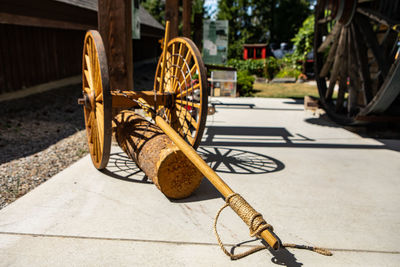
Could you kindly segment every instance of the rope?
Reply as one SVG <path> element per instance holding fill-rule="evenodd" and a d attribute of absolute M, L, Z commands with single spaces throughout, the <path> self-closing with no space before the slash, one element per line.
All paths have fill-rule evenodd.
<path fill-rule="evenodd" d="M 240 259 L 258 251 L 268 248 L 265 246 L 261 245 L 239 254 L 234 254 L 229 252 L 225 247 L 219 236 L 217 229 L 217 225 L 218 219 L 221 213 L 226 207 L 230 206 L 248 226 L 250 231 L 250 236 L 256 236 L 257 238 L 261 238 L 261 234 L 264 230 L 268 230 L 273 232 L 273 227 L 264 220 L 261 214 L 257 212 L 248 204 L 246 200 L 237 193 L 233 193 L 226 198 L 226 202 L 220 209 L 217 213 L 214 223 L 214 232 L 216 236 L 218 243 L 222 250 L 231 260 L 235 260 Z M 300 245 L 285 243 L 281 246 L 286 247 L 310 250 L 326 256 L 334 255 L 328 250 L 323 248 Z"/>
<path fill-rule="evenodd" d="M 314 247 L 310 246 L 300 245 L 288 243 L 283 244 L 284 247 L 286 247 L 299 249 L 303 249 L 313 251 L 322 255 L 327 256 L 332 256 L 333 254 L 332 252 L 327 249 L 318 247 Z"/>

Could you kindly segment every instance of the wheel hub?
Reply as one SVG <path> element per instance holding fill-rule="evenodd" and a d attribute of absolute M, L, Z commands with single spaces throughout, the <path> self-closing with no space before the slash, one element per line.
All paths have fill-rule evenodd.
<path fill-rule="evenodd" d="M 89 110 L 94 110 L 94 106 L 95 104 L 94 97 L 87 94 L 88 93 L 83 93 L 83 98 L 79 98 L 78 100 L 78 104 L 81 105 L 82 105 Z"/>

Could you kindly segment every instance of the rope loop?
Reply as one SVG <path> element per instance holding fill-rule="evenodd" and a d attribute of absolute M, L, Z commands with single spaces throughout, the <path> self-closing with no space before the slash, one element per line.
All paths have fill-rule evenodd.
<path fill-rule="evenodd" d="M 225 203 L 218 211 L 214 221 L 214 232 L 216 236 L 218 243 L 222 250 L 231 260 L 235 260 L 240 259 L 258 251 L 268 248 L 263 245 L 257 246 L 239 254 L 234 254 L 229 252 L 225 247 L 221 240 L 217 230 L 217 224 L 219 217 L 221 213 L 226 207 L 230 206 L 248 226 L 250 231 L 250 236 L 256 236 L 257 238 L 261 238 L 261 233 L 265 230 L 273 231 L 273 226 L 269 224 L 263 219 L 262 215 L 254 210 L 246 201 L 246 200 L 237 193 L 234 193 L 226 197 Z M 328 250 L 323 248 L 307 246 L 286 243 L 281 246 L 286 247 L 310 250 L 326 256 L 332 256 L 333 254 Z"/>
<path fill-rule="evenodd" d="M 216 236 L 218 243 L 222 250 L 231 260 L 235 260 L 240 259 L 258 251 L 265 249 L 266 249 L 266 247 L 261 245 L 250 249 L 250 250 L 244 252 L 239 254 L 234 254 L 229 252 L 225 247 L 221 240 L 217 230 L 217 225 L 218 219 L 221 213 L 225 208 L 229 206 L 229 204 L 228 202 L 224 204 L 217 213 L 214 223 L 214 232 Z"/>

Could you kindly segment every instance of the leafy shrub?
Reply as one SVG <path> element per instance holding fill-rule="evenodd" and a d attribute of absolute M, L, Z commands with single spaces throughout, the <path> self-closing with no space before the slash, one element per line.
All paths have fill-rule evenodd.
<path fill-rule="evenodd" d="M 272 79 L 275 74 L 279 71 L 279 66 L 277 61 L 274 57 L 270 57 L 266 59 L 256 59 L 243 60 L 231 59 L 228 61 L 228 65 L 235 68 L 239 71 L 248 71 L 250 74 L 255 75 L 259 77 L 265 77 L 269 79 Z"/>
<path fill-rule="evenodd" d="M 299 70 L 301 70 L 301 59 L 297 56 L 293 54 L 287 54 L 281 59 L 277 60 L 277 64 L 278 64 L 280 70 L 287 68 Z"/>
<path fill-rule="evenodd" d="M 237 75 L 237 86 L 240 96 L 252 96 L 253 94 L 253 84 L 255 80 L 255 78 L 251 75 L 249 71 L 245 70 L 238 70 Z"/>
<path fill-rule="evenodd" d="M 314 15 L 310 15 L 303 23 L 297 34 L 295 36 L 291 41 L 294 43 L 295 49 L 294 54 L 302 59 L 304 59 L 307 55 L 313 49 L 314 29 Z"/>
<path fill-rule="evenodd" d="M 278 61 L 277 59 L 273 57 L 270 57 L 266 59 L 266 63 L 264 69 L 264 77 L 269 78 L 267 79 L 272 80 L 274 77 L 279 71 L 279 66 Z"/>
<path fill-rule="evenodd" d="M 297 55 L 293 54 L 286 54 L 282 59 L 278 59 L 277 62 L 278 68 L 279 70 L 275 77 L 280 78 L 297 78 L 301 73 L 301 61 Z"/>
<path fill-rule="evenodd" d="M 297 78 L 301 73 L 301 71 L 297 69 L 286 67 L 280 70 L 276 76 L 278 78 Z"/>
<path fill-rule="evenodd" d="M 261 59 L 262 60 L 255 60 L 251 59 L 247 60 L 229 59 L 231 60 L 228 60 L 228 65 L 235 68 L 239 71 L 247 71 L 251 74 L 259 76 L 263 76 L 265 62 Z"/>
<path fill-rule="evenodd" d="M 291 54 L 291 55 L 288 54 L 281 59 L 277 59 L 273 57 L 269 57 L 266 59 L 255 59 L 244 60 L 232 59 L 228 60 L 228 65 L 235 68 L 240 72 L 247 72 L 252 75 L 256 75 L 258 77 L 264 77 L 272 80 L 275 76 L 279 74 L 278 78 L 287 77 L 293 77 L 297 78 L 300 73 L 301 68 L 300 61 L 299 57 L 295 55 Z M 288 75 L 296 75 L 294 76 L 286 76 Z M 240 75 L 244 75 L 243 73 Z"/>

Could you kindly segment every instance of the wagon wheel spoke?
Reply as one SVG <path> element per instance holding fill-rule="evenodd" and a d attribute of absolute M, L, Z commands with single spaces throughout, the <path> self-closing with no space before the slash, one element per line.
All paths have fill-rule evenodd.
<path fill-rule="evenodd" d="M 359 91 L 361 87 L 361 83 L 359 75 L 359 71 L 360 67 L 357 58 L 355 48 L 355 42 L 353 42 L 355 37 L 353 33 L 351 26 L 348 30 L 347 49 L 348 54 L 347 59 L 348 57 L 348 72 L 349 76 L 348 93 L 347 110 L 350 116 L 354 114 L 357 110 L 357 107 L 364 103 L 364 98 L 360 102 L 359 95 Z"/>
<path fill-rule="evenodd" d="M 94 60 L 93 76 L 93 83 L 95 91 L 95 93 L 96 99 L 99 94 L 100 94 L 102 89 L 101 88 L 100 78 L 99 65 L 97 59 Z"/>
<path fill-rule="evenodd" d="M 83 90 L 86 94 L 90 94 L 91 93 L 91 89 L 89 87 L 83 86 Z"/>
<path fill-rule="evenodd" d="M 188 95 L 193 93 L 194 91 L 195 90 L 200 88 L 200 84 L 197 84 L 184 91 L 177 94 L 176 96 L 177 98 L 184 97 Z"/>
<path fill-rule="evenodd" d="M 179 120 L 180 127 L 182 130 L 184 138 L 186 138 L 189 142 L 190 143 L 194 141 L 191 135 L 191 132 L 189 124 L 187 120 L 186 119 L 186 114 L 189 112 L 185 111 L 183 112 L 177 112 L 177 116 Z"/>
<path fill-rule="evenodd" d="M 373 97 L 373 94 L 371 86 L 370 74 L 368 60 L 367 48 L 364 43 L 361 39 L 361 35 L 358 29 L 354 23 L 351 27 L 351 31 L 355 41 L 354 43 L 356 59 L 359 67 L 360 79 L 360 84 L 364 99 L 364 106 L 371 101 Z"/>
<path fill-rule="evenodd" d="M 172 57 L 171 53 L 167 51 L 166 58 L 166 66 L 165 77 L 164 77 L 166 85 L 163 89 L 167 92 L 173 92 L 173 88 L 172 86 L 174 78 L 172 74 L 173 65 L 172 62 Z"/>
<path fill-rule="evenodd" d="M 183 52 L 184 46 L 182 43 L 179 43 L 179 48 L 178 53 L 176 57 L 177 57 L 176 67 L 175 68 L 174 77 L 178 77 L 179 70 L 179 66 L 183 65 L 182 64 L 182 60 L 181 56 Z M 176 87 L 177 82 L 178 84 L 178 80 L 176 80 L 174 85 L 173 86 L 175 90 Z"/>
<path fill-rule="evenodd" d="M 104 120 L 104 116 L 102 110 L 102 104 L 98 103 L 96 103 L 96 110 L 97 126 L 101 133 L 102 132 L 104 131 L 104 126 L 102 122 Z M 103 137 L 100 133 L 99 138 L 100 136 L 100 143 L 103 143 Z"/>
<path fill-rule="evenodd" d="M 180 92 L 182 90 L 183 78 L 185 75 L 188 64 L 188 63 L 186 60 L 186 56 L 188 52 L 190 53 L 190 51 L 185 50 L 187 49 L 183 46 L 181 46 L 180 53 L 184 53 L 178 55 L 178 63 L 180 63 L 176 65 L 176 76 L 175 74 L 176 79 L 174 84 L 173 85 L 174 90 L 172 90 L 176 93 Z"/>
<path fill-rule="evenodd" d="M 160 100 L 156 100 L 155 107 L 158 111 L 183 138 L 196 149 L 199 144 L 204 130 L 206 115 L 207 96 L 206 79 L 206 72 L 199 51 L 189 39 L 179 37 L 170 41 L 167 46 L 168 60 L 165 71 L 167 79 L 160 80 L 161 69 L 163 65 L 160 58 L 157 68 L 154 86 L 154 90 L 160 92 L 161 87 L 170 88 L 172 103 L 162 106 Z M 164 86 L 160 85 L 164 82 Z"/>
<path fill-rule="evenodd" d="M 384 78 L 385 78 L 388 72 L 388 70 L 387 63 L 381 50 L 380 49 L 378 41 L 374 32 L 372 26 L 366 18 L 362 16 L 355 16 L 355 20 L 360 30 L 363 34 L 365 40 L 369 48 L 371 49 L 383 77 Z"/>
<path fill-rule="evenodd" d="M 348 66 L 347 49 L 348 49 L 347 44 L 348 32 L 347 28 L 343 28 L 342 33 L 343 31 L 343 38 L 339 41 L 343 42 L 343 46 L 341 48 L 338 52 L 340 58 L 341 64 L 339 72 L 339 85 L 338 94 L 336 102 L 336 110 L 337 112 L 341 112 L 343 108 L 344 100 L 345 102 L 345 94 L 347 91 Z"/>
<path fill-rule="evenodd" d="M 89 144 L 89 146 L 92 142 L 93 144 L 92 137 L 93 139 L 92 134 L 92 130 L 93 116 L 93 112 L 86 112 L 88 118 L 87 119 L 87 132 Z"/>
<path fill-rule="evenodd" d="M 192 126 L 195 128 L 199 127 L 198 126 L 198 124 L 191 114 L 189 112 L 185 112 L 185 118 L 191 125 Z M 178 105 L 177 106 L 176 105 L 177 109 L 177 110 L 184 111 L 184 108 Z"/>
<path fill-rule="evenodd" d="M 189 106 L 193 107 L 198 108 L 202 107 L 200 105 L 200 103 L 196 103 L 191 101 L 181 100 L 176 100 L 176 103 L 181 106 Z"/>
<path fill-rule="evenodd" d="M 342 67 L 343 67 L 343 60 L 345 55 L 346 37 L 346 31 L 343 27 L 340 32 L 340 36 L 338 42 L 338 46 L 335 52 L 335 57 L 331 74 L 329 81 L 329 86 L 327 90 L 326 89 L 325 97 L 327 100 L 331 100 L 338 77 Z M 319 75 L 323 78 L 325 76 Z"/>
<path fill-rule="evenodd" d="M 335 39 L 330 50 L 326 61 L 319 75 L 321 76 L 319 77 L 325 77 L 327 76 L 332 65 L 335 60 L 335 57 L 339 42 L 339 38 L 338 38 L 341 31 L 338 31 L 338 35 Z"/>
<path fill-rule="evenodd" d="M 327 49 L 331 44 L 337 40 L 340 34 L 341 30 L 341 25 L 337 23 L 338 24 L 335 24 L 333 28 L 331 33 L 326 37 L 324 41 L 319 47 L 317 51 L 320 53 Z"/>
<path fill-rule="evenodd" d="M 103 93 L 101 92 L 96 98 L 96 102 L 102 102 L 103 100 Z"/>
<path fill-rule="evenodd" d="M 90 90 L 91 91 L 95 90 L 92 88 L 94 88 L 92 78 L 90 74 L 90 70 L 84 70 L 84 73 L 86 80 L 88 83 Z"/>

